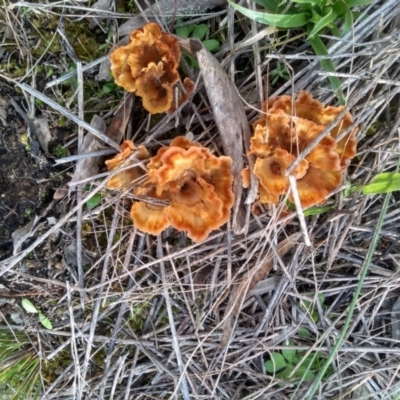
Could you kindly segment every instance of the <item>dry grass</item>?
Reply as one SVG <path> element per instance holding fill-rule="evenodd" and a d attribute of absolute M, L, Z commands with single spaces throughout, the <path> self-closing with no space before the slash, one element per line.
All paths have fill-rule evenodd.
<path fill-rule="evenodd" d="M 251 217 L 246 235 L 233 235 L 228 224 L 200 244 L 193 244 L 182 234 L 168 230 L 157 238 L 137 232 L 129 220 L 129 196 L 105 191 L 104 174 L 74 183 L 68 199 L 64 198 L 65 211 L 54 226 L 45 229 L 24 251 L 2 262 L 0 275 L 8 279 L 32 280 L 39 287 L 59 289 L 60 296 L 43 300 L 43 308 L 55 327 L 52 331 L 30 326 L 10 326 L 15 330 L 23 329 L 42 340 L 42 360 L 70 359 L 69 363 L 52 382 L 45 382 L 42 399 L 306 399 L 316 383 L 312 381 L 293 384 L 282 381 L 265 372 L 264 362 L 291 339 L 296 350 L 310 354 L 318 352 L 328 359 L 340 334 L 344 336 L 330 366 L 330 373 L 318 387 L 313 399 L 394 399 L 400 397 L 400 357 L 397 315 L 393 306 L 399 296 L 400 275 L 399 218 L 398 196 L 365 196 L 358 190 L 345 197 L 342 189 L 329 200 L 335 209 L 326 213 L 306 218 L 305 232 L 296 218 L 285 225 L 277 220 L 277 211 Z M 399 161 L 400 103 L 400 41 L 397 21 L 400 10 L 397 0 L 386 0 L 366 8 L 350 35 L 342 39 L 326 38 L 344 86 L 348 107 L 360 129 L 358 133 L 358 156 L 353 159 L 346 178 L 351 185 L 367 183 L 377 173 L 395 170 Z M 248 21 L 234 22 L 234 13 L 208 14 L 210 26 L 216 23 L 223 29 L 227 45 L 217 56 L 235 82 L 250 121 L 254 120 L 264 95 L 265 76 L 278 60 L 290 66 L 293 78 L 271 94 L 292 93 L 305 88 L 322 102 L 334 104 L 335 100 L 317 59 L 300 39 L 280 47 L 272 35 L 248 45 L 243 44 L 264 28 Z M 157 123 L 141 118 L 129 134 L 139 143 L 145 141 L 156 149 L 160 141 L 175 135 L 174 125 L 181 127 L 179 133 L 194 132 L 197 139 L 217 152 L 221 152 L 221 143 L 200 78 L 192 108 L 171 120 L 165 117 Z M 48 277 L 34 277 L 20 271 L 19 265 L 30 254 L 40 251 L 56 233 L 62 237 L 61 243 L 76 242 L 77 268 L 68 267 L 68 275 L 49 273 Z M 86 2 L 70 2 L 53 4 L 19 2 L 7 5 L 0 13 L 2 21 L 13 21 L 13 34 L 18 47 L 27 47 L 29 41 L 23 27 L 23 11 L 72 15 L 77 20 L 92 11 Z M 105 134 L 83 124 L 87 101 L 84 90 L 86 67 L 78 62 L 76 101 L 69 99 L 48 114 L 57 121 L 61 112 L 76 123 L 76 148 L 79 155 L 86 130 L 103 139 Z M 273 256 L 273 270 L 243 302 L 239 315 L 230 322 L 225 295 L 246 272 L 258 270 Z M 19 79 L 6 79 L 21 88 L 33 117 L 36 97 L 47 103 L 56 97 L 58 84 L 40 93 L 30 89 L 36 86 L 35 67 L 43 61 L 28 55 L 26 74 Z M 279 257 L 278 244 L 292 234 L 298 239 L 288 254 Z M 348 327 L 345 322 L 363 270 L 366 275 Z M 388 207 L 376 249 L 371 246 L 385 200 Z M 104 194 L 98 206 L 90 210 L 84 205 L 96 193 Z M 314 317 L 301 307 L 301 300 L 312 300 Z M 110 11 L 108 23 L 115 27 L 117 14 Z M 299 335 L 299 328 L 307 328 L 311 335 L 308 339 Z M 230 334 L 225 347 L 221 347 L 224 330 Z M 311 246 L 305 246 L 304 233 L 310 238 Z M 325 304 L 320 303 L 318 293 L 326 296 Z M 81 190 L 88 181 L 91 185 L 90 191 Z M 119 39 L 115 34 L 111 40 L 114 44 Z M 366 261 L 373 250 L 370 266 Z M 84 261 L 90 251 L 91 262 Z M 116 143 L 107 138 L 110 147 Z"/>

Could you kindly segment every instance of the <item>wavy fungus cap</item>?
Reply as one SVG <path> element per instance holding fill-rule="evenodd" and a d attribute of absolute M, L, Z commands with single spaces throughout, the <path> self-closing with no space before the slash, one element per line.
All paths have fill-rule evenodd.
<path fill-rule="evenodd" d="M 137 148 L 134 146 L 133 142 L 129 140 L 125 140 L 121 145 L 121 152 L 111 159 L 105 161 L 109 172 L 116 169 L 126 162 L 129 165 L 138 163 L 133 160 L 127 161 L 128 158 L 137 150 L 136 159 L 143 160 L 149 157 L 149 154 L 146 148 L 142 145 Z M 134 166 L 134 167 L 125 169 L 117 173 L 110 178 L 107 183 L 107 188 L 116 190 L 119 189 L 127 190 L 133 182 L 144 175 L 145 171 L 139 166 Z"/>
<path fill-rule="evenodd" d="M 203 147 L 199 143 L 191 142 L 181 136 L 174 139 L 169 147 L 164 147 L 159 150 L 156 156 L 151 159 L 148 165 L 148 180 L 144 187 L 137 189 L 136 194 L 144 194 L 153 201 L 140 201 L 133 204 L 131 211 L 131 216 L 136 227 L 144 232 L 156 235 L 170 225 L 180 231 L 187 231 L 188 237 L 197 242 L 206 239 L 210 232 L 218 228 L 227 222 L 234 200 L 232 189 L 233 177 L 231 171 L 232 160 L 226 156 L 217 157 L 211 154 L 209 150 Z M 158 205 L 157 202 L 166 200 L 170 203 L 166 206 Z"/>
<path fill-rule="evenodd" d="M 302 90 L 295 101 L 289 96 L 280 96 L 269 100 L 264 103 L 262 109 L 262 119 L 257 120 L 254 124 L 254 134 L 251 140 L 250 152 L 256 156 L 255 166 L 253 171 L 259 180 L 259 200 L 263 203 L 275 203 L 279 202 L 279 196 L 287 194 L 289 190 L 289 178 L 284 174 L 286 170 L 303 150 L 309 146 L 344 109 L 344 107 L 324 107 L 320 102 L 312 98 L 311 94 Z M 355 135 L 358 129 L 354 128 L 338 141 L 335 140 L 353 124 L 353 120 L 350 114 L 346 113 L 343 118 L 339 120 L 327 136 L 320 141 L 292 172 L 297 181 L 297 188 L 302 207 L 308 207 L 323 202 L 329 194 L 342 183 L 344 169 L 350 160 L 356 153 L 356 140 Z M 289 194 L 289 200 L 293 201 L 293 197 Z"/>
<path fill-rule="evenodd" d="M 116 83 L 129 92 L 134 92 L 143 99 L 143 107 L 152 114 L 168 111 L 172 112 L 176 105 L 181 105 L 188 97 L 194 88 L 193 82 L 185 84 L 185 93 L 175 101 L 173 87 L 180 79 L 178 71 L 180 56 L 181 55 L 178 40 L 169 34 L 162 32 L 157 23 L 150 22 L 130 34 L 130 43 L 126 46 L 119 47 L 110 54 L 111 68 Z"/>

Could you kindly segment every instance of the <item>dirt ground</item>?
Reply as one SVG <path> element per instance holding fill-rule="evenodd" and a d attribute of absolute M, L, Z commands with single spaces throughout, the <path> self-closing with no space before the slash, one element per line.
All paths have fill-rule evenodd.
<path fill-rule="evenodd" d="M 11 235 L 15 230 L 24 226 L 36 215 L 40 215 L 52 201 L 54 189 L 54 182 L 51 174 L 54 170 L 51 161 L 44 156 L 38 145 L 35 153 L 28 148 L 29 144 L 27 136 L 27 126 L 22 118 L 11 105 L 10 96 L 21 106 L 22 98 L 3 79 L 0 83 L 0 107 L 3 111 L 6 118 L 0 120 L 0 172 L 0 258 L 4 259 L 12 255 L 13 245 Z"/>

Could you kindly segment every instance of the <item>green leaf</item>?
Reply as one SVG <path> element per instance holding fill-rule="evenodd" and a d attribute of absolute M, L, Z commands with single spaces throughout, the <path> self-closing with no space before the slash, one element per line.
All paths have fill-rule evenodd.
<path fill-rule="evenodd" d="M 319 319 L 319 316 L 317 312 L 312 312 L 311 317 L 311 319 L 315 322 L 313 323 L 317 323 Z"/>
<path fill-rule="evenodd" d="M 280 353 L 276 352 L 272 353 L 271 354 L 271 360 L 266 361 L 265 363 L 265 367 L 266 371 L 270 373 L 274 373 L 278 371 L 287 366 L 287 363 L 284 357 Z"/>
<path fill-rule="evenodd" d="M 311 301 L 305 300 L 302 299 L 300 303 L 305 310 L 308 311 L 312 308 L 311 305 Z"/>
<path fill-rule="evenodd" d="M 354 20 L 353 13 L 349 11 L 345 13 L 345 18 L 341 34 L 342 37 L 346 35 L 348 33 L 353 29 Z"/>
<path fill-rule="evenodd" d="M 320 0 L 292 0 L 292 2 L 300 4 L 306 4 L 322 6 L 322 1 Z"/>
<path fill-rule="evenodd" d="M 206 24 L 201 24 L 197 26 L 196 27 L 192 34 L 192 38 L 198 39 L 198 40 L 202 41 L 204 38 L 209 28 L 210 27 Z"/>
<path fill-rule="evenodd" d="M 318 296 L 317 294 L 320 303 L 322 307 L 323 304 L 324 306 L 325 300 L 326 299 L 324 294 L 322 293 L 318 293 Z"/>
<path fill-rule="evenodd" d="M 346 3 L 349 8 L 351 8 L 357 6 L 366 5 L 370 5 L 372 2 L 372 0 L 346 0 Z"/>
<path fill-rule="evenodd" d="M 50 321 L 45 315 L 40 312 L 39 313 L 39 320 L 44 327 L 49 330 L 51 330 L 53 329 L 52 325 Z"/>
<path fill-rule="evenodd" d="M 198 69 L 199 69 L 199 64 L 196 58 L 190 55 L 185 53 L 183 56 L 187 59 L 188 63 L 192 65 L 194 67 Z"/>
<path fill-rule="evenodd" d="M 175 31 L 176 35 L 182 38 L 188 38 L 190 34 L 190 32 L 188 26 L 182 26 L 184 27 L 179 27 L 175 29 Z"/>
<path fill-rule="evenodd" d="M 220 44 L 217 40 L 213 39 L 209 39 L 202 42 L 205 48 L 212 52 L 214 51 L 218 51 L 220 48 Z"/>
<path fill-rule="evenodd" d="M 314 352 L 316 353 L 312 353 L 306 357 L 301 365 L 302 368 L 311 369 L 309 370 L 314 370 L 318 367 L 319 363 L 319 361 L 321 357 L 319 352 Z"/>
<path fill-rule="evenodd" d="M 294 363 L 294 361 L 293 361 L 296 354 L 296 350 L 288 349 L 282 349 L 282 354 L 287 361 L 291 363 Z"/>
<path fill-rule="evenodd" d="M 395 191 L 400 190 L 400 173 L 394 172 L 385 172 L 387 173 L 382 173 L 375 176 L 370 184 L 364 186 L 362 190 L 364 195 L 378 194 L 389 193 Z"/>
<path fill-rule="evenodd" d="M 276 377 L 280 379 L 287 380 L 289 380 L 289 376 L 293 370 L 295 365 L 289 364 L 285 369 L 276 374 Z"/>
<path fill-rule="evenodd" d="M 30 300 L 26 299 L 22 299 L 22 303 L 21 301 L 22 306 L 27 312 L 32 313 L 38 313 L 39 311 L 37 309 Z"/>
<path fill-rule="evenodd" d="M 310 216 L 322 214 L 334 209 L 334 206 L 314 206 L 306 210 L 304 210 L 304 215 L 306 216 Z"/>
<path fill-rule="evenodd" d="M 240 12 L 245 16 L 258 22 L 261 23 L 281 28 L 295 28 L 300 27 L 306 25 L 308 21 L 306 13 L 302 13 L 291 15 L 272 14 L 250 10 L 238 5 L 233 3 L 229 0 L 228 0 L 231 6 Z"/>
<path fill-rule="evenodd" d="M 322 17 L 315 25 L 309 35 L 309 38 L 314 36 L 324 28 L 329 26 L 332 22 L 336 20 L 337 16 L 337 15 L 330 6 L 328 10 L 327 14 Z"/>
<path fill-rule="evenodd" d="M 313 379 L 315 375 L 312 371 L 305 369 L 307 368 L 299 367 L 294 374 L 294 376 L 295 376 L 302 379 L 302 380 L 309 381 Z"/>
<path fill-rule="evenodd" d="M 261 6 L 266 8 L 276 13 L 278 10 L 279 5 L 278 1 L 274 0 L 253 0 L 253 1 Z"/>
<path fill-rule="evenodd" d="M 88 209 L 92 209 L 96 207 L 100 202 L 102 197 L 100 193 L 96 193 L 88 200 L 86 204 L 88 208 Z"/>
<path fill-rule="evenodd" d="M 117 88 L 117 86 L 114 82 L 111 82 L 104 84 L 102 88 L 103 93 L 107 94 L 112 92 L 113 91 Z"/>
<path fill-rule="evenodd" d="M 307 328 L 303 327 L 300 327 L 297 332 L 298 336 L 305 338 L 309 338 L 311 337 L 311 333 L 310 332 Z"/>
<path fill-rule="evenodd" d="M 332 5 L 334 12 L 338 15 L 338 19 L 346 15 L 345 14 L 349 11 L 349 7 L 346 5 L 344 1 L 338 1 L 333 4 Z"/>
<path fill-rule="evenodd" d="M 308 40 L 312 47 L 316 55 L 329 55 L 328 51 L 319 36 L 315 35 L 316 36 L 309 37 Z M 337 77 L 332 76 L 328 77 L 328 78 L 335 93 L 339 100 L 340 104 L 344 105 L 346 103 L 344 95 L 342 89 L 340 80 Z M 335 72 L 335 68 L 332 60 L 328 59 L 321 59 L 320 61 L 321 65 L 326 72 Z"/>
<path fill-rule="evenodd" d="M 190 24 L 185 26 L 176 28 L 175 32 L 176 32 L 177 35 L 183 38 L 188 38 L 192 32 L 193 32 L 196 27 L 196 25 L 194 24 Z"/>

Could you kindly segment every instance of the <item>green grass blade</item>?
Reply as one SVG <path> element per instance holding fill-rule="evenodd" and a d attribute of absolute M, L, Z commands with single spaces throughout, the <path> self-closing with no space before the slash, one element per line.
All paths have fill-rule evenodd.
<path fill-rule="evenodd" d="M 345 322 L 338 337 L 335 345 L 325 363 L 321 368 L 314 382 L 311 390 L 308 395 L 307 400 L 312 400 L 316 398 L 314 396 L 326 372 L 336 357 L 338 350 L 342 344 L 352 321 L 355 308 L 368 271 L 379 240 L 380 234 L 390 201 L 391 194 L 389 192 L 386 196 L 377 224 L 375 232 L 362 269 L 357 287 L 352 299 Z"/>
<path fill-rule="evenodd" d="M 253 0 L 253 1 L 261 6 L 266 8 L 274 12 L 277 12 L 278 10 L 278 5 L 279 5 L 278 1 L 274 0 Z"/>
<path fill-rule="evenodd" d="M 306 25 L 308 21 L 306 13 L 302 13 L 291 15 L 272 14 L 268 13 L 250 10 L 246 8 L 233 3 L 229 0 L 228 0 L 230 5 L 245 16 L 260 23 L 273 26 L 280 28 L 296 28 L 301 27 Z"/>
<path fill-rule="evenodd" d="M 307 38 L 312 47 L 316 55 L 324 56 L 329 55 L 328 51 L 319 36 L 315 34 L 315 36 Z M 340 80 L 336 77 L 330 76 L 328 78 L 335 93 L 339 100 L 340 104 L 344 105 L 346 103 L 341 84 Z M 327 72 L 336 72 L 333 62 L 329 59 L 321 59 L 320 62 L 323 69 Z"/>
<path fill-rule="evenodd" d="M 373 2 L 370 0 L 347 0 L 346 3 L 349 8 L 351 8 L 355 6 L 368 5 L 369 5 Z"/>
<path fill-rule="evenodd" d="M 364 195 L 379 194 L 388 193 L 400 190 L 400 173 L 394 172 L 388 172 L 384 173 L 381 173 L 375 176 L 370 184 L 365 185 L 362 190 Z"/>

